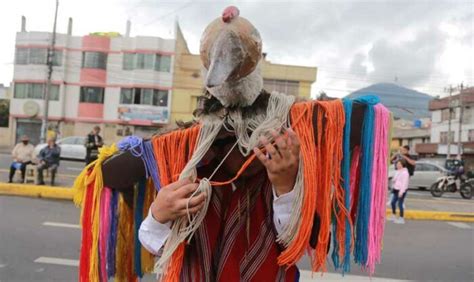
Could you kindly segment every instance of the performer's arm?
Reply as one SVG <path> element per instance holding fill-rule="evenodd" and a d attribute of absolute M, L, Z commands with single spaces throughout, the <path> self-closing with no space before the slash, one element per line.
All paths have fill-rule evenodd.
<path fill-rule="evenodd" d="M 188 212 L 187 207 L 189 207 L 189 212 L 193 214 L 200 210 L 204 204 L 206 195 L 203 193 L 191 199 L 189 197 L 198 187 L 198 183 L 192 183 L 188 180 L 180 180 L 163 187 L 158 193 L 150 208 L 148 217 L 141 224 L 139 232 L 139 240 L 145 248 L 153 254 L 157 254 L 166 241 L 170 233 L 171 222 L 180 217 L 187 215 Z"/>
<path fill-rule="evenodd" d="M 171 222 L 163 224 L 154 219 L 151 210 L 150 210 L 148 215 L 142 223 L 139 230 L 139 239 L 144 248 L 148 250 L 151 254 L 157 255 L 159 251 L 166 241 L 171 231 Z"/>
<path fill-rule="evenodd" d="M 295 133 L 289 128 L 286 133 L 280 134 L 274 131 L 271 132 L 275 139 L 275 144 L 271 144 L 265 137 L 261 138 L 261 144 L 266 148 L 266 155 L 258 148 L 254 149 L 255 154 L 266 168 L 268 176 L 273 186 L 273 209 L 274 213 L 273 218 L 275 227 L 278 234 L 282 233 L 285 229 L 290 219 L 295 193 L 293 189 L 296 179 L 299 165 L 300 143 Z"/>
<path fill-rule="evenodd" d="M 282 195 L 278 196 L 273 188 L 273 210 L 274 212 L 273 217 L 274 225 L 278 235 L 282 233 L 285 229 L 288 224 L 292 210 L 292 207 L 295 196 L 294 190 Z"/>

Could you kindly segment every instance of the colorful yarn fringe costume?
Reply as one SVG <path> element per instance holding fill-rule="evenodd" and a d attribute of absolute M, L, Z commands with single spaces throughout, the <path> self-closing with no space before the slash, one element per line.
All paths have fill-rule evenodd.
<path fill-rule="evenodd" d="M 232 93 L 222 96 L 211 93 L 225 110 L 224 116 L 220 111 L 208 111 L 192 126 L 175 130 L 146 140 L 129 136 L 117 145 L 101 148 L 97 160 L 85 168 L 75 182 L 76 195 L 73 201 L 81 207 L 82 240 L 79 275 L 79 281 L 106 281 L 112 277 L 119 281 L 134 281 L 155 269 L 161 281 L 270 281 L 295 281 L 299 275 L 295 265 L 304 254 L 309 254 L 313 271 L 326 271 L 329 246 L 333 244 L 332 260 L 334 267 L 344 273 L 350 271 L 351 253 L 356 264 L 374 274 L 376 263 L 380 263 L 385 219 L 389 141 L 391 116 L 375 95 L 351 100 L 311 101 L 297 102 L 294 97 L 278 93 L 260 94 L 261 85 L 255 97 L 243 95 L 247 102 L 231 108 L 225 105 L 235 103 Z M 284 231 L 277 235 L 272 220 L 272 187 L 264 169 L 255 169 L 256 161 L 252 149 L 259 145 L 258 138 L 263 135 L 273 142 L 270 131 L 292 128 L 301 143 L 300 163 L 294 187 L 295 196 L 289 223 Z M 155 266 L 153 256 L 139 244 L 138 231 L 157 192 L 171 183 L 189 177 L 200 185 L 192 197 L 205 192 L 207 196 L 203 209 L 196 214 L 183 217 L 173 222 L 170 235 Z M 121 154 L 128 154 L 141 161 L 144 168 L 143 177 L 137 180 L 128 197 L 104 183 L 103 167 L 107 161 Z M 228 153 L 220 159 L 206 159 L 207 154 L 218 140 L 230 140 Z M 225 27 L 230 22 L 239 20 L 237 11 L 231 7 L 224 11 L 223 20 L 216 23 Z M 237 77 L 251 77 L 257 69 L 257 65 L 246 70 L 254 59 L 250 58 Z M 225 166 L 226 162 L 239 163 L 240 167 L 230 175 Z M 209 71 L 208 79 L 212 79 L 212 69 L 206 61 L 215 59 L 211 56 L 202 60 Z M 220 139 L 223 133 L 230 135 L 232 139 Z M 235 159 L 231 153 L 240 154 L 242 161 Z M 238 23 L 247 26 L 246 20 Z"/>

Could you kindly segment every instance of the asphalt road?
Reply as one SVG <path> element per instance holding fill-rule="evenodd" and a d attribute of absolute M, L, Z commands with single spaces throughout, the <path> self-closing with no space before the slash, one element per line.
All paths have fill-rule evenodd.
<path fill-rule="evenodd" d="M 77 260 L 79 255 L 80 231 L 78 227 L 79 211 L 71 202 L 15 197 L 0 196 L 0 212 L 2 216 L 0 222 L 0 281 L 77 281 Z M 474 281 L 474 225 L 464 223 L 409 221 L 404 225 L 397 225 L 387 222 L 382 262 L 376 269 L 375 277 L 388 279 L 407 280 Z M 359 280 L 370 281 L 366 274 L 354 267 L 350 275 L 340 280 L 349 281 Z M 306 258 L 299 263 L 301 269 L 308 269 L 309 264 Z M 341 276 L 329 275 L 322 280 L 332 280 Z M 145 281 L 154 281 L 150 275 Z M 321 280 L 318 274 L 314 279 Z"/>

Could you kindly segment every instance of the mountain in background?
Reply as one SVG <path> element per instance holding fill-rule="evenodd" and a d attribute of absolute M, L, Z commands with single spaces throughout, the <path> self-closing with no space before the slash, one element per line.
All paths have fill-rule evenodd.
<path fill-rule="evenodd" d="M 391 83 L 377 83 L 351 93 L 346 97 L 353 98 L 368 95 L 375 95 L 379 97 L 382 104 L 386 106 L 389 110 L 393 112 L 395 118 L 399 118 L 407 120 L 415 120 L 417 119 L 431 117 L 431 113 L 428 109 L 429 101 L 435 98 L 427 94 L 423 93 Z"/>

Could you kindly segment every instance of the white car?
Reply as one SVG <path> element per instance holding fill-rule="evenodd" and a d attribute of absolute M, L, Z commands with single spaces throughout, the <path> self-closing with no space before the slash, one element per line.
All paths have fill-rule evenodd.
<path fill-rule="evenodd" d="M 409 188 L 424 190 L 429 189 L 431 185 L 437 181 L 438 177 L 444 176 L 446 174 L 447 170 L 441 166 L 436 163 L 432 162 L 422 161 L 417 161 L 415 168 L 414 175 L 410 177 L 409 184 Z M 391 180 L 395 172 L 394 165 L 392 164 L 389 169 L 389 181 L 391 186 Z"/>
<path fill-rule="evenodd" d="M 60 154 L 61 159 L 71 159 L 84 161 L 86 156 L 85 137 L 79 136 L 71 136 L 60 139 L 56 142 L 61 148 L 61 156 Z M 34 155 L 37 156 L 42 148 L 47 146 L 46 142 L 41 144 L 38 144 L 35 148 Z"/>

